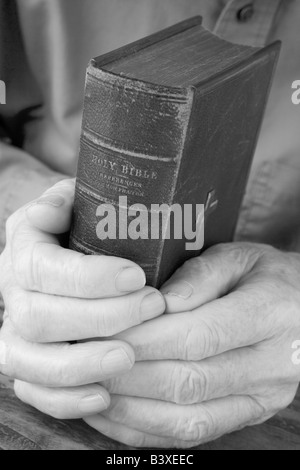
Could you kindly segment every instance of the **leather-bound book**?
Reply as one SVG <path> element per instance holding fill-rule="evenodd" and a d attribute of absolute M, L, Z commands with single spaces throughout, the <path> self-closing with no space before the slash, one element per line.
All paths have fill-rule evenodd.
<path fill-rule="evenodd" d="M 232 240 L 254 153 L 280 48 L 279 41 L 262 49 L 242 46 L 222 40 L 201 26 L 201 17 L 195 17 L 165 30 L 92 60 L 87 70 L 82 130 L 76 187 L 73 222 L 70 238 L 70 247 L 83 253 L 125 257 L 134 261 L 145 270 L 148 284 L 158 288 L 187 259 L 200 254 L 203 249 L 215 244 Z M 186 233 L 182 228 L 179 215 L 170 210 L 168 217 L 169 231 L 167 235 L 163 211 L 158 214 L 161 204 L 168 206 L 177 205 L 193 216 L 193 231 L 200 230 L 198 206 L 205 207 L 204 230 L 204 242 L 188 249 Z M 152 216 L 161 221 L 161 230 L 153 229 Z"/>

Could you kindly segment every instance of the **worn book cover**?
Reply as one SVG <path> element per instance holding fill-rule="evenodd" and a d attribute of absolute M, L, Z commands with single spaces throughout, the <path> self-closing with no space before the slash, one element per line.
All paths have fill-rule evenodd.
<path fill-rule="evenodd" d="M 148 284 L 158 287 L 188 258 L 199 255 L 203 249 L 215 244 L 232 240 L 263 116 L 280 47 L 278 42 L 263 48 L 242 46 L 224 41 L 202 27 L 200 17 L 196 17 L 105 55 L 91 60 L 87 70 L 84 108 L 73 220 L 69 247 L 87 254 L 102 254 L 129 258 L 142 266 L 146 273 Z M 184 229 L 181 238 L 169 229 L 169 237 L 165 237 L 165 228 L 154 234 L 150 221 L 162 204 L 169 206 L 178 205 L 182 208 L 201 205 L 205 208 L 203 244 L 188 250 Z M 128 209 L 131 205 L 140 210 L 139 222 L 148 220 L 149 232 L 140 226 L 140 236 L 131 237 L 124 229 L 134 218 Z M 116 231 L 107 226 L 107 236 L 99 236 L 99 223 L 115 207 Z M 196 208 L 193 213 L 195 235 L 198 228 Z M 168 219 L 169 227 L 175 215 L 169 211 Z M 147 218 L 142 213 L 147 210 Z"/>

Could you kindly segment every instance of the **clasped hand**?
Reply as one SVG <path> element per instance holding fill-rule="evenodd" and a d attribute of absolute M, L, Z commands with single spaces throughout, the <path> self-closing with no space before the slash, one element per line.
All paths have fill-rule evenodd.
<path fill-rule="evenodd" d="M 15 392 L 21 400 L 52 416 L 65 419 L 83 417 L 87 423 L 105 435 L 129 445 L 139 447 L 192 447 L 244 427 L 265 421 L 292 402 L 300 382 L 300 367 L 293 359 L 293 346 L 300 338 L 300 256 L 295 253 L 284 253 L 268 246 L 246 243 L 233 243 L 216 246 L 184 264 L 162 288 L 161 293 L 145 285 L 144 272 L 132 262 L 114 257 L 85 256 L 63 248 L 59 243 L 59 235 L 69 230 L 74 193 L 74 181 L 68 180 L 55 185 L 38 200 L 16 212 L 7 222 L 7 245 L 0 259 L 0 286 L 6 305 L 5 321 L 0 334 L 0 372 L 15 378 Z"/>

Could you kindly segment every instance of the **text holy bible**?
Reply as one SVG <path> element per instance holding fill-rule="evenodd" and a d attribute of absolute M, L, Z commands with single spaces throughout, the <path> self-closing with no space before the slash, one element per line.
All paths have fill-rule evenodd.
<path fill-rule="evenodd" d="M 87 71 L 82 129 L 70 247 L 86 254 L 101 254 L 132 259 L 145 270 L 148 285 L 159 287 L 186 259 L 200 254 L 201 249 L 187 250 L 185 237 L 165 237 L 163 228 L 158 237 L 150 227 L 150 216 L 161 205 L 185 207 L 195 207 L 199 203 L 205 207 L 203 249 L 215 244 L 232 240 L 261 124 L 280 47 L 278 42 L 262 49 L 232 44 L 217 37 L 202 27 L 200 17 L 195 17 L 144 39 L 92 60 Z M 136 208 L 145 207 L 125 220 L 132 220 L 139 236 L 130 237 L 130 233 L 107 227 L 106 235 L 99 236 L 98 226 L 113 209 L 116 216 L 110 220 L 117 225 L 132 204 Z M 142 220 L 149 224 L 148 234 L 139 226 Z M 170 210 L 168 225 L 176 215 Z"/>

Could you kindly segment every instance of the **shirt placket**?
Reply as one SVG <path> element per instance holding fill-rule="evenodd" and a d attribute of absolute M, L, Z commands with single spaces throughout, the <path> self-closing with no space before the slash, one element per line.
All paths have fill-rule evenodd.
<path fill-rule="evenodd" d="M 224 8 L 218 20 L 214 29 L 214 33 L 226 40 L 240 44 L 258 47 L 265 46 L 267 43 L 280 15 L 280 11 L 283 6 L 284 1 L 289 1 L 287 0 L 223 0 Z"/>
<path fill-rule="evenodd" d="M 276 28 L 277 24 L 280 19 L 284 9 L 288 7 L 287 3 L 294 0 L 223 0 L 223 9 L 214 29 L 214 33 L 226 40 L 240 44 L 257 47 L 262 47 L 268 44 L 272 38 L 272 34 Z M 269 190 L 272 185 L 273 176 L 269 165 L 264 164 L 260 171 L 256 173 L 250 181 L 242 206 L 235 236 L 235 240 L 241 241 L 270 242 L 265 239 L 261 239 L 263 221 L 268 221 L 268 210 L 264 196 Z"/>

